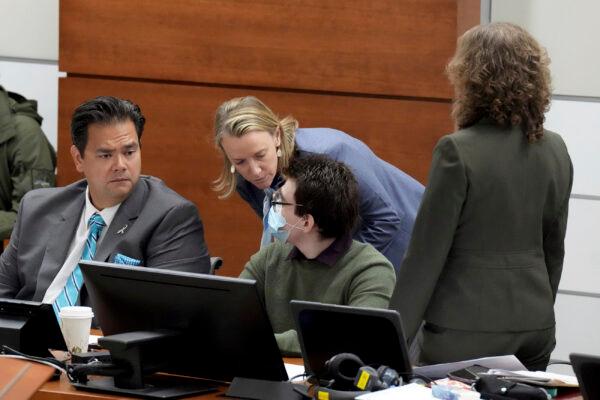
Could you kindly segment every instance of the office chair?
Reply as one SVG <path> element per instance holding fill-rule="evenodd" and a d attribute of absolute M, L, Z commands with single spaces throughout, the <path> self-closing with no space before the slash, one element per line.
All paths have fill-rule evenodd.
<path fill-rule="evenodd" d="M 212 275 L 214 275 L 216 270 L 217 270 L 222 266 L 223 262 L 222 258 L 220 257 L 210 257 L 210 272 L 208 272 Z"/>

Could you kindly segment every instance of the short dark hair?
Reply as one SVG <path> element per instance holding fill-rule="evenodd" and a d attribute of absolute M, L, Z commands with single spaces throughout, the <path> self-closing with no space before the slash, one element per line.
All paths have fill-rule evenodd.
<path fill-rule="evenodd" d="M 71 134 L 72 142 L 77 148 L 82 157 L 88 140 L 88 129 L 89 125 L 94 123 L 105 124 L 110 124 L 130 120 L 134 123 L 138 138 L 141 142 L 141 138 L 145 123 L 145 118 L 142 114 L 139 106 L 131 101 L 111 96 L 101 96 L 89 100 L 78 106 L 75 110 L 72 118 L 71 127 Z"/>
<path fill-rule="evenodd" d="M 358 219 L 359 203 L 358 184 L 351 170 L 343 163 L 322 155 L 295 156 L 284 171 L 286 178 L 294 179 L 296 183 L 295 197 L 294 202 L 302 205 L 295 207 L 295 214 L 301 216 L 309 214 L 313 217 L 321 235 L 326 238 L 339 237 L 352 232 Z"/>

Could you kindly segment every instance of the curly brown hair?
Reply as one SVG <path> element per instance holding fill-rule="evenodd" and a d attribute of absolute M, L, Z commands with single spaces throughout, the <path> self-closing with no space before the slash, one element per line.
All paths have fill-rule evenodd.
<path fill-rule="evenodd" d="M 446 70 L 455 91 L 455 96 L 452 115 L 459 128 L 471 126 L 483 118 L 489 118 L 501 126 L 520 126 L 530 142 L 534 142 L 543 136 L 544 113 L 548 110 L 551 96 L 551 80 L 549 66 L 550 61 L 546 51 L 529 33 L 519 26 L 508 23 L 493 23 L 473 27 L 459 38 L 456 53 L 449 63 Z"/>

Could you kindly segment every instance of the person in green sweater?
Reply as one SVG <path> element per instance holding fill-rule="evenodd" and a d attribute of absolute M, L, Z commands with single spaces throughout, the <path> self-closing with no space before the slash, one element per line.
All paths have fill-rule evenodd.
<path fill-rule="evenodd" d="M 395 274 L 392 264 L 370 244 L 361 243 L 351 239 L 358 217 L 359 198 L 356 179 L 346 165 L 322 155 L 310 155 L 302 158 L 295 158 L 284 172 L 287 181 L 273 196 L 267 217 L 269 228 L 278 240 L 265 247 L 251 257 L 239 277 L 255 280 L 270 319 L 280 349 L 284 355 L 300 356 L 300 348 L 289 303 L 293 299 L 362 307 L 387 308 L 395 286 Z"/>

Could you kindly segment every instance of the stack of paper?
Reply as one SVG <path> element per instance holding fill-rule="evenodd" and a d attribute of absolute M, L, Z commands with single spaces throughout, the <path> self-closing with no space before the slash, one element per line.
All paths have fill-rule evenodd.
<path fill-rule="evenodd" d="M 540 386 L 551 387 L 578 387 L 578 383 L 577 378 L 572 376 L 540 371 L 511 371 L 500 369 L 490 369 L 488 373 L 513 382 L 518 382 Z"/>
<path fill-rule="evenodd" d="M 398 387 L 394 387 L 387 389 L 361 395 L 355 398 L 357 400 L 426 400 L 435 399 L 432 394 L 432 389 L 414 383 Z"/>
<path fill-rule="evenodd" d="M 488 357 L 449 363 L 430 365 L 419 367 L 415 367 L 412 371 L 416 374 L 425 376 L 431 379 L 438 379 L 445 378 L 449 372 L 450 372 L 475 365 L 480 365 L 484 367 L 514 371 L 527 369 L 514 355 L 506 355 L 502 356 Z"/>

